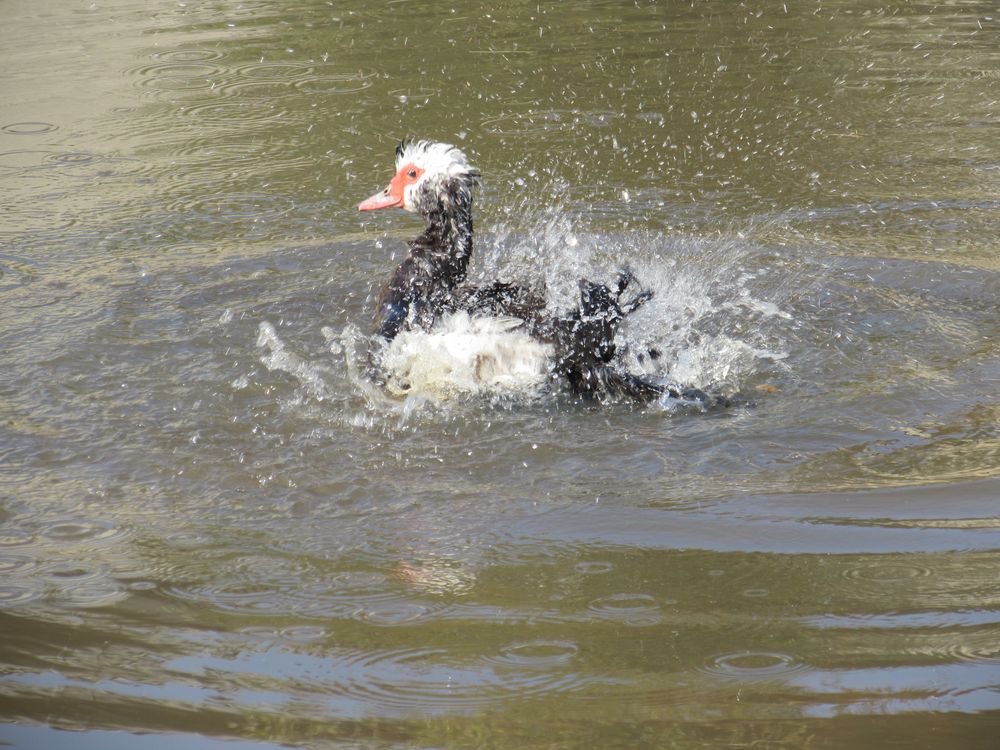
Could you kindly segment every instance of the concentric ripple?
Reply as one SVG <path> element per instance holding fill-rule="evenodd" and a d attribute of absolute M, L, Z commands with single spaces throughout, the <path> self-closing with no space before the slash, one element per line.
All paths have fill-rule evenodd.
<path fill-rule="evenodd" d="M 117 156 L 109 156 L 86 152 L 64 152 L 51 154 L 45 157 L 44 161 L 46 165 L 59 169 L 61 174 L 82 179 L 101 179 L 106 180 L 110 178 L 133 176 L 139 175 L 149 170 L 149 166 L 141 160 L 136 158 Z"/>
<path fill-rule="evenodd" d="M 843 575 L 851 579 L 875 583 L 883 583 L 898 582 L 927 577 L 931 574 L 931 569 L 908 562 L 901 562 L 896 559 L 891 560 L 876 560 L 868 561 L 845 570 Z"/>
<path fill-rule="evenodd" d="M 579 648 L 576 644 L 570 641 L 556 640 L 533 640 L 513 643 L 503 647 L 497 657 L 490 661 L 505 666 L 535 668 L 539 669 L 565 665 L 571 661 L 577 655 Z"/>
<path fill-rule="evenodd" d="M 221 51 L 203 48 L 180 48 L 182 49 L 168 50 L 155 53 L 151 57 L 171 62 L 206 62 L 220 59 L 224 56 Z"/>
<path fill-rule="evenodd" d="M 710 662 L 698 668 L 701 672 L 720 677 L 745 681 L 780 679 L 810 669 L 790 655 L 778 652 L 758 651 L 745 651 L 721 654 L 711 658 Z"/>
<path fill-rule="evenodd" d="M 250 97 L 271 99 L 293 92 L 295 84 L 315 77 L 314 68 L 310 65 L 291 62 L 262 62 L 234 68 L 228 77 L 220 83 L 219 89 L 223 96 L 242 98 Z"/>
<path fill-rule="evenodd" d="M 297 612 L 304 606 L 304 599 L 298 595 L 302 585 L 301 578 L 309 574 L 308 567 L 295 561 L 258 555 L 239 555 L 220 559 L 207 558 L 200 560 L 188 570 L 159 570 L 159 576 L 180 577 L 185 574 L 196 579 L 188 583 L 172 583 L 163 587 L 164 593 L 182 600 L 208 604 L 218 609 L 249 614 L 268 614 Z M 209 575 L 213 568 L 217 575 Z"/>
<path fill-rule="evenodd" d="M 186 106 L 180 110 L 184 114 L 197 118 L 203 123 L 245 127 L 273 122 L 281 119 L 287 115 L 287 110 L 272 103 L 255 101 L 227 100 L 229 101 L 214 101 Z"/>
<path fill-rule="evenodd" d="M 38 564 L 38 560 L 29 555 L 6 554 L 0 554 L 0 575 L 8 576 L 15 574 L 22 574 L 34 569 Z"/>
<path fill-rule="evenodd" d="M 301 644 L 306 643 L 311 643 L 322 640 L 328 636 L 328 632 L 325 627 L 308 625 L 302 625 L 298 626 L 291 626 L 283 629 L 277 634 L 284 640 L 288 642 Z"/>
<path fill-rule="evenodd" d="M 10 171 L 22 171 L 34 169 L 44 166 L 45 162 L 54 157 L 54 152 L 46 150 L 34 149 L 20 149 L 0 152 L 0 169 Z"/>
<path fill-rule="evenodd" d="M 61 562 L 50 563 L 42 567 L 41 572 L 42 576 L 51 582 L 63 586 L 77 586 L 102 579 L 106 576 L 106 572 L 95 568 L 90 568 L 70 562 L 60 561 Z"/>
<path fill-rule="evenodd" d="M 614 564 L 609 562 L 601 561 L 584 561 L 576 564 L 574 567 L 575 572 L 585 575 L 598 575 L 611 572 L 614 568 Z"/>
<path fill-rule="evenodd" d="M 43 592 L 38 588 L 33 588 L 11 584 L 4 584 L 0 586 L 0 609 L 13 609 L 38 600 L 43 597 Z"/>
<path fill-rule="evenodd" d="M 576 652 L 573 644 L 559 642 L 511 644 L 498 656 L 467 660 L 457 659 L 444 649 L 417 648 L 348 653 L 330 665 L 323 683 L 345 699 L 360 702 L 379 711 L 428 712 L 478 709 L 485 705 L 492 705 L 515 696 L 519 698 L 576 690 L 593 682 L 573 672 L 560 669 Z M 542 649 L 550 652 L 542 657 Z M 522 648 L 525 655 L 517 655 Z M 539 649 L 533 656 L 531 649 Z"/>
<path fill-rule="evenodd" d="M 180 600 L 205 604 L 226 611 L 254 615 L 295 614 L 301 617 L 357 619 L 387 625 L 407 623 L 431 615 L 437 607 L 407 600 L 385 590 L 386 577 L 378 572 L 359 571 L 320 572 L 306 560 L 262 555 L 237 555 L 220 559 L 207 557 L 186 569 L 169 565 L 157 571 L 157 576 L 166 583 L 161 587 L 164 593 Z M 185 578 L 192 579 L 184 583 L 174 582 Z"/>
<path fill-rule="evenodd" d="M 203 60 L 189 60 L 185 61 L 167 60 L 135 68 L 126 72 L 139 78 L 138 85 L 150 89 L 166 91 L 182 91 L 212 88 L 225 74 L 225 69 Z"/>
<path fill-rule="evenodd" d="M 101 521 L 68 519 L 57 521 L 48 525 L 42 530 L 42 534 L 50 539 L 62 542 L 105 541 L 123 534 L 122 530 L 115 527 L 109 522 Z"/>
<path fill-rule="evenodd" d="M 354 615 L 356 619 L 372 624 L 384 626 L 393 626 L 408 625 L 437 618 L 447 609 L 446 605 L 390 596 L 388 597 L 378 597 L 374 600 L 362 604 Z"/>
<path fill-rule="evenodd" d="M 309 65 L 287 62 L 264 62 L 236 68 L 233 72 L 238 75 L 253 79 L 265 81 L 298 80 L 313 73 L 314 68 Z"/>
<path fill-rule="evenodd" d="M 92 163 L 101 157 L 94 154 L 82 152 L 64 152 L 66 153 L 53 154 L 46 158 L 46 161 L 60 165 L 69 166 L 73 166 Z"/>
<path fill-rule="evenodd" d="M 0 529 L 0 548 L 7 547 L 14 547 L 32 544 L 36 539 L 35 535 L 25 531 L 11 528 L 12 529 Z"/>
<path fill-rule="evenodd" d="M 12 123 L 0 127 L 0 131 L 12 135 L 38 135 L 52 132 L 58 129 L 59 126 L 51 123 L 39 121 L 29 121 Z"/>
<path fill-rule="evenodd" d="M 591 602 L 588 606 L 589 611 L 601 617 L 620 621 L 627 625 L 639 627 L 659 624 L 662 620 L 659 604 L 651 595 L 637 593 L 620 593 L 599 598 Z"/>

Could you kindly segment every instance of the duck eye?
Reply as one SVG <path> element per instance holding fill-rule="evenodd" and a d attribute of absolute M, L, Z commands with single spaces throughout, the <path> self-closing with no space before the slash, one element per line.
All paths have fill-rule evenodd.
<path fill-rule="evenodd" d="M 411 169 L 407 172 L 407 176 L 412 179 L 412 178 L 416 178 L 417 174 L 415 169 Z"/>

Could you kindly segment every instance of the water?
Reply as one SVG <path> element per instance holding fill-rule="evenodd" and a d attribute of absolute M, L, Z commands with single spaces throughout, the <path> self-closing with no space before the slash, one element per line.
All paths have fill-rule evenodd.
<path fill-rule="evenodd" d="M 5 74 L 0 102 L 0 349 L 0 623 L 0 739 L 17 747 L 876 747 L 993 748 L 1000 728 L 999 351 L 997 7 L 984 3 L 884 6 L 849 1 L 824 4 L 461 5 L 336 3 L 143 4 L 125 0 L 103 4 L 7 3 L 0 38 Z M 746 396 L 754 405 L 703 413 L 669 404 L 585 406 L 543 387 L 441 388 L 438 376 L 393 396 L 359 377 L 374 294 L 417 225 L 403 212 L 358 215 L 356 203 L 388 181 L 395 142 L 407 134 L 459 143 L 486 177 L 476 203 L 475 279 L 546 280 L 551 305 L 566 304 L 580 276 L 606 281 L 627 264 L 656 295 L 621 332 L 633 369 Z M 665 354 L 654 364 L 636 354 L 652 343 Z"/>

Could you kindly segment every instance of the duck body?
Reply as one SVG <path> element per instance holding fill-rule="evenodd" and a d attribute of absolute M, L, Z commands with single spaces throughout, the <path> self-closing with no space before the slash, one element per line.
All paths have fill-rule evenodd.
<path fill-rule="evenodd" d="M 396 173 L 387 187 L 359 204 L 360 211 L 397 207 L 423 216 L 427 228 L 409 243 L 409 254 L 396 268 L 378 296 L 375 314 L 375 336 L 380 355 L 372 353 L 370 369 L 373 379 L 401 392 L 434 374 L 435 354 L 447 354 L 449 374 L 480 383 L 511 384 L 557 380 L 565 382 L 573 393 L 592 400 L 612 396 L 645 402 L 664 396 L 699 398 L 700 391 L 683 391 L 622 371 L 616 364 L 615 336 L 625 318 L 653 295 L 643 290 L 627 302 L 622 295 L 635 280 L 630 272 L 620 274 L 615 288 L 579 280 L 580 300 L 577 308 L 557 315 L 547 310 L 544 295 L 528 288 L 499 281 L 484 286 L 465 285 L 473 248 L 472 194 L 480 175 L 460 150 L 449 144 L 422 140 L 401 142 L 396 150 Z M 418 346 L 413 337 L 424 336 Z"/>

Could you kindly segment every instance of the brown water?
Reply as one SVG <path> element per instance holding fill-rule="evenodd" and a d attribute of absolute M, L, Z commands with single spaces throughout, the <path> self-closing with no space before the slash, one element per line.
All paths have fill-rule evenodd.
<path fill-rule="evenodd" d="M 79 3 L 11 0 L 2 6 L 0 95 L 0 633 L 0 741 L 24 748 L 465 748 L 996 747 L 1000 729 L 1000 52 L 1000 7 L 995 4 L 737 3 L 442 4 L 405 2 Z M 476 278 L 547 279 L 555 305 L 580 274 L 605 279 L 627 263 L 658 296 L 624 330 L 623 343 L 655 343 L 664 350 L 663 376 L 749 395 L 756 405 L 697 415 L 668 407 L 582 406 L 559 394 L 385 397 L 356 376 L 354 359 L 368 329 L 372 294 L 417 226 L 408 215 L 358 215 L 355 205 L 389 179 L 395 142 L 407 134 L 459 143 L 486 175 L 477 204 Z"/>

